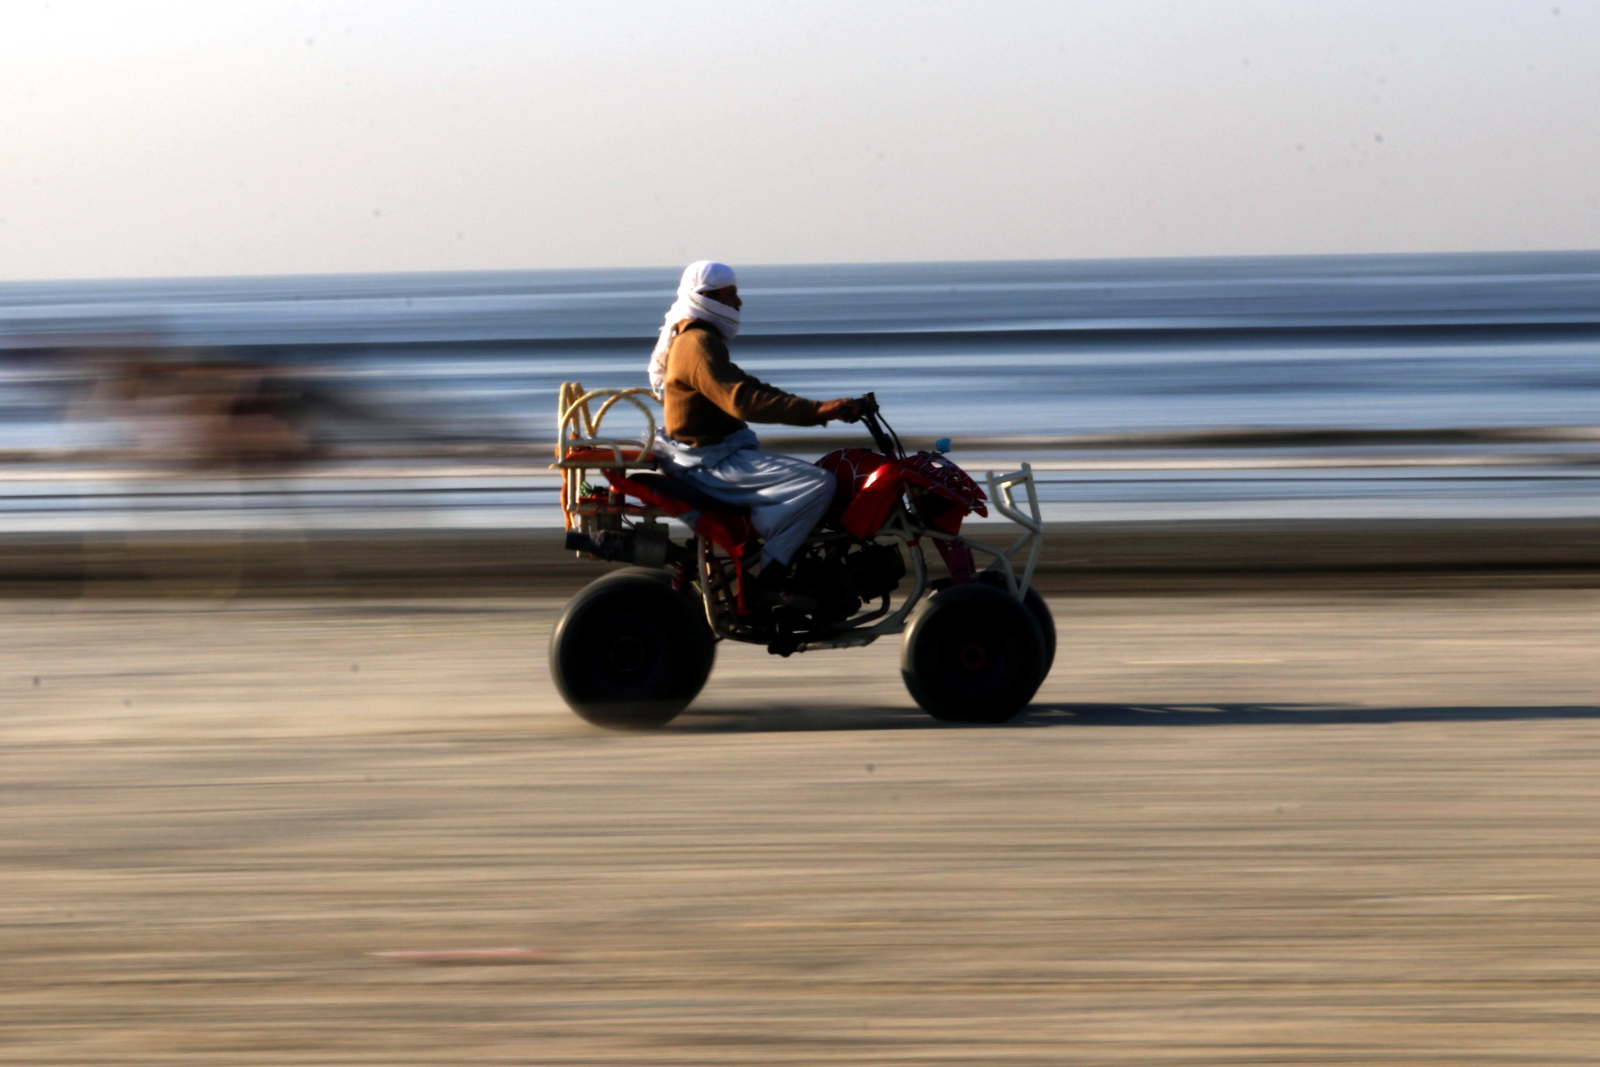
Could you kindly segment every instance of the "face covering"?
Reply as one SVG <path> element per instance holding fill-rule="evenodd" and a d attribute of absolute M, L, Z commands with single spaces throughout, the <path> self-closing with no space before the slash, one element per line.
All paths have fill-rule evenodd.
<path fill-rule="evenodd" d="M 686 319 L 695 319 L 712 324 L 726 341 L 734 339 L 740 329 L 740 313 L 738 309 L 709 298 L 706 293 L 737 284 L 735 273 L 729 266 L 718 262 L 702 260 L 689 265 L 681 277 L 675 301 L 667 313 L 649 363 L 649 379 L 652 390 L 658 398 L 663 394 L 667 352 L 677 331 L 677 324 Z"/>

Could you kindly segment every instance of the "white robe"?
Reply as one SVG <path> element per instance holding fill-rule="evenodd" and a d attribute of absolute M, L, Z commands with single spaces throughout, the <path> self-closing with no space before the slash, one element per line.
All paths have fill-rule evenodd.
<path fill-rule="evenodd" d="M 786 566 L 828 509 L 835 495 L 836 479 L 831 472 L 793 457 L 761 451 L 758 437 L 748 426 L 715 445 L 693 447 L 674 441 L 658 430 L 654 452 L 662 469 L 672 476 L 687 481 L 716 499 L 751 509 L 751 522 L 764 541 L 762 564 L 774 561 Z"/>

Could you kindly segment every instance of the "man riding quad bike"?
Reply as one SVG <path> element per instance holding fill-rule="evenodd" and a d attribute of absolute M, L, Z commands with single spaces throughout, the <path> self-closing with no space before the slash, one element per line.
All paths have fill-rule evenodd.
<path fill-rule="evenodd" d="M 1051 668 L 1055 629 L 1044 600 L 1029 585 L 1042 531 L 1030 470 L 987 478 L 996 508 L 1025 530 L 1009 549 L 991 548 L 960 536 L 961 523 L 970 512 L 987 517 L 987 494 L 940 451 L 907 455 L 870 395 L 819 403 L 785 393 L 744 373 L 729 360 L 726 342 L 737 334 L 741 306 L 732 269 L 704 260 L 687 268 L 650 364 L 651 389 L 585 391 L 574 382 L 562 387 L 557 466 L 563 468 L 568 547 L 596 558 L 635 565 L 597 580 L 570 601 L 551 638 L 552 675 L 565 700 L 581 717 L 604 726 L 641 727 L 663 725 L 689 704 L 709 676 L 718 638 L 763 644 L 774 654 L 863 646 L 886 634 L 905 632 L 901 674 L 917 703 L 938 719 L 987 723 L 1007 721 L 1025 707 Z M 864 422 L 877 447 L 836 450 L 814 464 L 762 451 L 746 420 L 816 426 L 832 419 Z M 641 441 L 605 441 L 597 432 L 606 414 L 624 399 L 643 412 L 649 428 Z M 930 581 L 923 542 L 933 542 L 949 576 Z M 685 545 L 672 541 L 663 518 L 676 518 L 694 532 Z M 893 612 L 891 597 L 906 577 L 909 560 L 912 588 Z M 663 402 L 664 424 L 658 433 L 646 397 Z M 602 471 L 609 485 L 597 489 L 583 479 L 588 469 Z M 1031 549 L 1021 576 L 1010 560 L 1024 545 Z M 994 557 L 989 570 L 976 571 L 974 548 Z M 1012 497 L 1018 485 L 1029 493 L 1026 515 Z"/>

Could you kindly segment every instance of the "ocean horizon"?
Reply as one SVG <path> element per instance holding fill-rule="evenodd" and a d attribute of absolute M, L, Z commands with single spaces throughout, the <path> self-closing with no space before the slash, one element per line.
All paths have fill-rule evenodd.
<path fill-rule="evenodd" d="M 1056 517 L 1600 513 L 1593 428 L 1600 428 L 1600 252 L 1515 253 L 739 267 L 745 321 L 731 351 L 745 369 L 790 391 L 819 398 L 875 392 L 897 430 L 923 438 L 947 436 L 984 444 L 966 463 L 1022 457 L 1054 469 L 1046 496 Z M 109 350 L 150 351 L 172 360 L 227 360 L 268 368 L 320 402 L 309 432 L 331 451 L 374 442 L 395 448 L 447 444 L 523 450 L 553 437 L 556 394 L 563 380 L 603 389 L 644 385 L 648 357 L 680 268 L 327 276 L 0 283 L 0 449 L 51 455 L 105 442 L 107 427 L 77 417 Z M 796 442 L 797 453 L 853 438 L 838 426 Z M 778 442 L 796 437 L 785 427 L 760 428 Z"/>

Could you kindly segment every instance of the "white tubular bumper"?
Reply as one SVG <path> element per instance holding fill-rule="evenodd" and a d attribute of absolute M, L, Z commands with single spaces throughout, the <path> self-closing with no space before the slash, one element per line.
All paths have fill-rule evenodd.
<path fill-rule="evenodd" d="M 1022 598 L 1030 586 L 1044 537 L 1044 529 L 1031 465 L 1023 462 L 1020 470 L 1004 474 L 988 471 L 985 475 L 990 500 L 996 511 L 1023 529 L 1023 533 L 1007 548 L 1002 549 L 975 541 L 965 536 L 950 538 L 936 533 L 931 535 L 961 544 L 994 557 L 997 566 L 1005 576 L 1008 589 L 1015 597 Z M 1012 558 L 1025 547 L 1028 551 L 1020 577 Z M 1019 486 L 1026 493 L 1025 512 L 1019 504 L 1017 493 Z"/>

